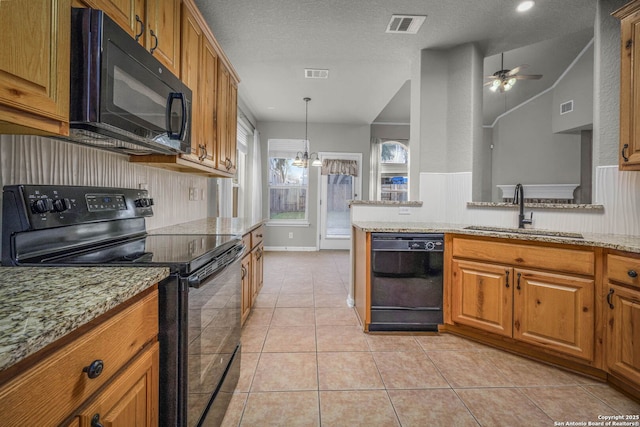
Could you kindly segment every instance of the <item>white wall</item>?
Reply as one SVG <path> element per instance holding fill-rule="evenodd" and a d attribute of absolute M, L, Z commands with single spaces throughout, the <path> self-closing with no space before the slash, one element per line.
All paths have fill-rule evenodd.
<path fill-rule="evenodd" d="M 154 216 L 146 219 L 147 229 L 153 229 L 207 217 L 207 178 L 129 163 L 127 156 L 48 138 L 29 136 L 0 135 L 0 185 L 23 184 L 73 185 L 138 188 L 140 184 L 146 184 L 150 195 L 154 200 Z M 189 201 L 189 190 L 190 186 L 204 190 L 206 200 L 198 201 Z"/>
<path fill-rule="evenodd" d="M 362 153 L 362 195 L 369 195 L 370 145 L 370 125 L 323 124 L 319 123 L 308 123 L 308 135 L 310 142 L 310 152 L 345 152 Z M 310 167 L 308 196 L 309 226 L 266 226 L 265 246 L 276 248 L 289 248 L 293 250 L 307 250 L 316 248 L 319 230 L 318 226 L 319 216 L 317 203 L 318 197 L 319 168 Z M 263 217 L 268 218 L 269 201 L 268 196 L 268 139 L 302 139 L 305 134 L 305 123 L 273 122 L 258 122 L 257 127 L 260 134 L 263 171 Z M 289 232 L 293 233 L 293 239 L 288 238 Z"/>

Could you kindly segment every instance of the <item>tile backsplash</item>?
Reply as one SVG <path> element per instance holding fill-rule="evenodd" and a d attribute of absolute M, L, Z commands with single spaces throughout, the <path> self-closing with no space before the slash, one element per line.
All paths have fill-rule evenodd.
<path fill-rule="evenodd" d="M 16 135 L 0 135 L 0 185 L 23 184 L 83 185 L 111 187 L 139 188 L 144 184 L 155 202 L 153 218 L 147 218 L 147 229 L 153 229 L 207 217 L 207 178 L 194 175 L 186 174 L 130 163 L 127 156 L 44 137 Z M 189 188 L 200 189 L 199 194 L 204 196 L 201 201 L 189 201 Z"/>

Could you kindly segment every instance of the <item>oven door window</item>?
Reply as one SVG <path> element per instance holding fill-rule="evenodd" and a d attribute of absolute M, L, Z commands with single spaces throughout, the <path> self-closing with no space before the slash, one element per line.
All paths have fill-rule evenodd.
<path fill-rule="evenodd" d="M 240 339 L 240 275 L 239 260 L 217 276 L 201 284 L 199 288 L 189 288 L 188 339 L 188 427 L 196 424 L 205 411 L 214 392 L 221 381 Z"/>

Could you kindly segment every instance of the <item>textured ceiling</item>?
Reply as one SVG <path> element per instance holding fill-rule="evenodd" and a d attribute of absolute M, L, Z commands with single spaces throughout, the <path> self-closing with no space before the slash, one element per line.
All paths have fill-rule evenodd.
<path fill-rule="evenodd" d="M 593 25 L 595 13 L 595 0 L 537 0 L 534 9 L 524 15 L 515 11 L 516 1 L 508 0 L 323 0 L 194 0 L 241 78 L 240 95 L 258 121 L 304 121 L 304 97 L 309 95 L 309 122 L 369 124 L 374 121 L 410 77 L 411 62 L 423 48 L 443 49 L 474 41 L 487 56 L 590 29 Z M 393 13 L 404 14 L 427 14 L 427 18 L 417 35 L 385 34 L 386 25 Z M 330 70 L 328 80 L 304 80 L 303 68 L 326 68 Z M 531 67 L 526 72 L 536 72 L 528 58 Z"/>

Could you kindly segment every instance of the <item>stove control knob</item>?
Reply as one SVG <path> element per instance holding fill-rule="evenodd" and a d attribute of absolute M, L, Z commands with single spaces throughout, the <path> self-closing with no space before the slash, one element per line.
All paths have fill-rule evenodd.
<path fill-rule="evenodd" d="M 32 211 L 35 213 L 41 214 L 49 212 L 54 209 L 53 208 L 53 202 L 51 199 L 45 198 L 47 199 L 39 199 L 34 201 L 31 205 Z"/>
<path fill-rule="evenodd" d="M 426 243 L 426 249 L 429 250 L 434 250 L 435 248 L 435 243 L 430 241 Z"/>
<path fill-rule="evenodd" d="M 53 201 L 53 210 L 56 212 L 63 212 L 69 210 L 71 207 L 71 203 L 69 199 L 68 198 L 64 198 L 62 199 L 57 199 Z"/>
<path fill-rule="evenodd" d="M 138 207 L 149 207 L 154 205 L 153 199 L 151 198 L 141 198 L 135 200 L 135 206 Z"/>

